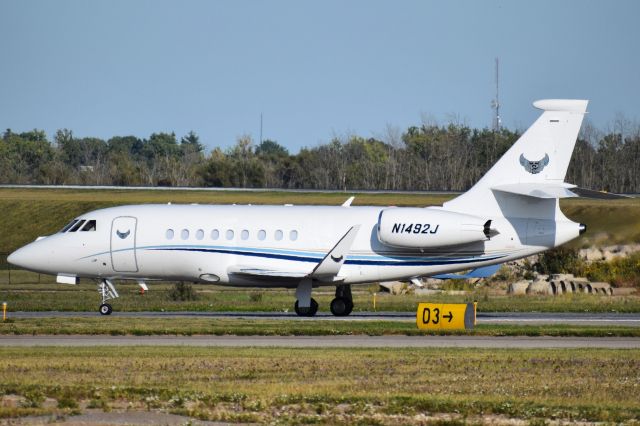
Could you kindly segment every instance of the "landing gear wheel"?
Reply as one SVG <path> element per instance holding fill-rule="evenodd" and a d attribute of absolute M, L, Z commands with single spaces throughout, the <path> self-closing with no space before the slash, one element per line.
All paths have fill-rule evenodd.
<path fill-rule="evenodd" d="M 114 299 L 119 297 L 115 287 L 111 281 L 107 279 L 102 279 L 98 285 L 98 290 L 102 298 L 102 303 L 100 306 L 99 311 L 101 315 L 110 315 L 113 310 L 110 304 L 106 303 L 109 300 Z"/>
<path fill-rule="evenodd" d="M 113 310 L 111 305 L 106 303 L 104 303 L 100 306 L 99 311 L 101 315 L 109 315 L 111 314 Z"/>
<path fill-rule="evenodd" d="M 311 317 L 316 315 L 319 306 L 315 299 L 311 298 L 311 305 L 309 308 L 305 308 L 299 307 L 299 302 L 297 301 L 295 302 L 294 309 L 297 315 Z"/>
<path fill-rule="evenodd" d="M 334 316 L 347 316 L 351 313 L 354 306 L 352 301 L 346 298 L 338 297 L 333 299 L 330 305 L 330 310 Z"/>

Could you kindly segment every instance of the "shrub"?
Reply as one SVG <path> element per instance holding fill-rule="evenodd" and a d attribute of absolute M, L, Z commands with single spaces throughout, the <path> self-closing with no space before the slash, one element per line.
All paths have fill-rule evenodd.
<path fill-rule="evenodd" d="M 568 248 L 561 247 L 541 253 L 538 257 L 538 262 L 534 265 L 534 269 L 538 272 L 542 274 L 570 273 L 579 276 L 583 274 L 584 268 L 584 261 L 580 258 L 577 250 Z"/>
<path fill-rule="evenodd" d="M 78 404 L 76 400 L 72 397 L 68 396 L 64 396 L 58 399 L 58 405 L 57 403 L 58 408 L 66 408 L 73 409 L 78 408 Z"/>
<path fill-rule="evenodd" d="M 190 283 L 180 282 L 176 282 L 172 288 L 169 293 L 169 299 L 173 301 L 193 301 L 198 299 L 197 294 Z"/>
<path fill-rule="evenodd" d="M 586 277 L 593 281 L 599 281 L 608 282 L 617 286 L 626 287 L 631 287 L 640 288 L 640 252 L 625 258 L 618 257 L 608 262 L 604 261 L 593 262 L 585 267 L 585 273 Z"/>
<path fill-rule="evenodd" d="M 42 403 L 44 402 L 45 398 L 44 394 L 38 390 L 27 390 L 23 395 L 25 399 L 21 404 L 22 407 L 29 408 L 37 408 L 41 407 Z"/>

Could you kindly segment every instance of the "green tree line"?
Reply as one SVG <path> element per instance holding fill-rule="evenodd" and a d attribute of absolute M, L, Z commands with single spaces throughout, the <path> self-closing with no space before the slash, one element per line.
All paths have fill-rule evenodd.
<path fill-rule="evenodd" d="M 0 184 L 58 184 L 144 186 L 183 186 L 363 190 L 427 190 L 464 191 L 474 184 L 519 137 L 519 132 L 510 130 L 474 129 L 464 125 L 452 123 L 445 125 L 411 126 L 403 132 L 391 130 L 383 138 L 365 138 L 356 135 L 340 138 L 293 154 L 274 140 L 266 140 L 256 145 L 249 136 L 240 137 L 232 147 L 226 149 L 216 148 L 207 154 L 198 135 L 192 131 L 179 138 L 173 133 L 154 133 L 147 138 L 132 136 L 115 136 L 107 140 L 93 137 L 77 137 L 68 129 L 57 130 L 52 142 L 41 129 L 18 133 L 6 129 L 0 140 Z M 567 181 L 588 188 L 620 193 L 640 193 L 640 128 L 636 127 L 622 131 L 599 132 L 587 123 L 580 135 L 569 168 Z"/>

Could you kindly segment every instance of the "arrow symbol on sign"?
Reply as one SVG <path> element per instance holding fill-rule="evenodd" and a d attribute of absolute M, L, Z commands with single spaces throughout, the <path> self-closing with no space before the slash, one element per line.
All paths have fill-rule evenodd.
<path fill-rule="evenodd" d="M 443 318 L 448 318 L 448 322 L 451 322 L 453 317 L 452 313 L 450 312 L 449 311 L 448 315 L 443 315 Z"/>

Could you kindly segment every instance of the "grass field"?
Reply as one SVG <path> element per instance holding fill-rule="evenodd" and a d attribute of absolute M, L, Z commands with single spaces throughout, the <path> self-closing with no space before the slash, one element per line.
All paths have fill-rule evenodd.
<path fill-rule="evenodd" d="M 249 318 L 195 318 L 175 317 L 171 318 L 121 317 L 115 315 L 110 317 L 48 318 L 9 319 L 4 322 L 0 321 L 0 335 L 189 335 L 293 336 L 348 335 L 412 335 L 417 336 L 440 335 L 517 336 L 628 337 L 640 337 L 640 327 L 610 326 L 536 325 L 478 325 L 473 330 L 463 331 L 430 331 L 418 330 L 414 321 L 381 321 L 377 320 L 357 321 L 321 321 L 309 319 L 293 320 L 280 320 Z"/>
<path fill-rule="evenodd" d="M 357 195 L 353 205 L 379 205 L 416 206 L 439 205 L 455 195 L 388 194 L 328 193 L 313 192 L 307 193 L 272 192 L 152 191 L 136 190 L 6 189 L 0 190 L 0 253 L 9 252 L 33 240 L 38 236 L 54 233 L 76 216 L 94 209 L 124 204 L 151 203 L 254 204 L 282 204 L 286 203 L 318 205 L 322 204 L 339 205 L 349 196 Z M 640 241 L 640 198 L 625 200 L 562 200 L 563 211 L 573 220 L 588 224 L 589 232 L 574 242 L 573 246 L 584 246 L 596 243 L 602 245 Z"/>
<path fill-rule="evenodd" d="M 588 350 L 370 349 L 209 348 L 99 347 L 94 348 L 0 348 L 0 417 L 7 418 L 35 414 L 69 415 L 92 408 L 103 410 L 164 410 L 201 419 L 220 421 L 289 424 L 424 424 L 429 420 L 438 424 L 476 423 L 518 418 L 531 424 L 542 424 L 549 420 L 595 422 L 632 422 L 640 417 L 638 390 L 640 386 L 640 350 Z"/>
<path fill-rule="evenodd" d="M 193 286 L 199 299 L 192 301 L 172 301 L 169 297 L 171 283 L 149 283 L 150 290 L 140 295 L 138 285 L 129 283 L 116 283 L 121 297 L 110 302 L 116 312 L 157 311 L 197 311 L 201 312 L 242 311 L 292 312 L 295 299 L 295 290 L 277 289 L 243 289 L 197 284 Z M 384 293 L 376 294 L 376 310 L 398 312 L 415 311 L 419 302 L 465 303 L 477 301 L 479 312 L 640 312 L 640 298 L 636 296 L 603 296 L 578 293 L 555 296 L 508 296 L 495 294 L 483 288 L 463 294 L 405 295 L 391 295 Z M 0 284 L 0 302 L 7 302 L 9 311 L 97 311 L 100 301 L 96 284 L 87 280 L 76 286 L 56 284 L 51 282 L 45 283 L 45 279 L 51 281 L 51 277 L 42 276 L 43 284 Z M 374 310 L 372 289 L 378 286 L 354 286 L 354 312 Z M 335 293 L 329 288 L 315 289 L 313 296 L 319 302 L 321 312 L 327 312 Z M 30 278 L 37 281 L 37 275 Z"/>

